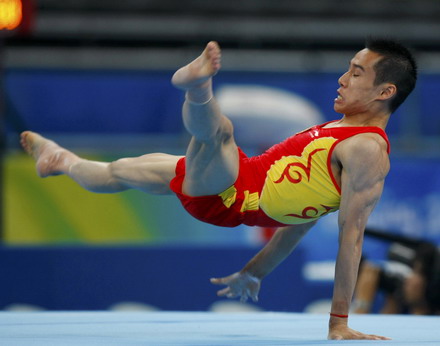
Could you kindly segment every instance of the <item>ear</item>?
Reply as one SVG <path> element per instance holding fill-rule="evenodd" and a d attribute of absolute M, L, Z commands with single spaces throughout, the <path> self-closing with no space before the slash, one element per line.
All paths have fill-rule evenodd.
<path fill-rule="evenodd" d="M 385 83 L 381 89 L 379 97 L 380 100 L 388 100 L 392 98 L 397 92 L 397 87 L 393 84 L 387 83 L 386 85 Z"/>

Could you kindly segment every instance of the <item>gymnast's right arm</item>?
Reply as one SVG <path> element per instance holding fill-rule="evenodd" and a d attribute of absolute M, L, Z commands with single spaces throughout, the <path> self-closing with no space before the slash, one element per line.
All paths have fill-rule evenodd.
<path fill-rule="evenodd" d="M 225 285 L 228 287 L 221 289 L 216 293 L 220 296 L 225 296 L 229 298 L 241 297 L 241 301 L 246 301 L 249 297 L 256 301 L 258 300 L 258 294 L 260 287 L 261 280 L 278 266 L 295 248 L 299 242 L 307 232 L 316 222 L 298 225 L 294 225 L 278 229 L 270 240 L 262 250 L 245 265 L 243 269 L 238 272 L 223 278 L 212 278 L 211 283 L 219 285 Z"/>

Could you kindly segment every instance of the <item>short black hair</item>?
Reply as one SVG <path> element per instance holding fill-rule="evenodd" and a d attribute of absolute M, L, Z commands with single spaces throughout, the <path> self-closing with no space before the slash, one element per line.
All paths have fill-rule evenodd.
<path fill-rule="evenodd" d="M 400 106 L 415 87 L 417 78 L 417 64 L 410 50 L 402 44 L 395 40 L 391 39 L 377 38 L 370 37 L 366 39 L 365 46 L 368 49 L 379 54 L 383 57 L 376 63 L 374 67 L 376 73 L 375 86 L 384 83 L 391 83 L 395 85 L 397 89 L 396 95 L 391 99 L 390 106 L 391 114 Z"/>

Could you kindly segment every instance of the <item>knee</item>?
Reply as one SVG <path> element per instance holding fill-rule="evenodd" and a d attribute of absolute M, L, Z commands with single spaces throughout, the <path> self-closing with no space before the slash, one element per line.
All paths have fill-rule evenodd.
<path fill-rule="evenodd" d="M 126 169 L 130 162 L 130 158 L 124 158 L 111 162 L 109 165 L 109 170 L 110 176 L 116 180 L 119 180 L 125 176 Z"/>

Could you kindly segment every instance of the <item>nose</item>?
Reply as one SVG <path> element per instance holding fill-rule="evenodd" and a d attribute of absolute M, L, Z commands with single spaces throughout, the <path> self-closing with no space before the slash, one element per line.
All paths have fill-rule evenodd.
<path fill-rule="evenodd" d="M 338 84 L 342 87 L 345 87 L 346 85 L 346 77 L 348 72 L 344 73 L 343 76 L 342 74 L 338 80 Z"/>

